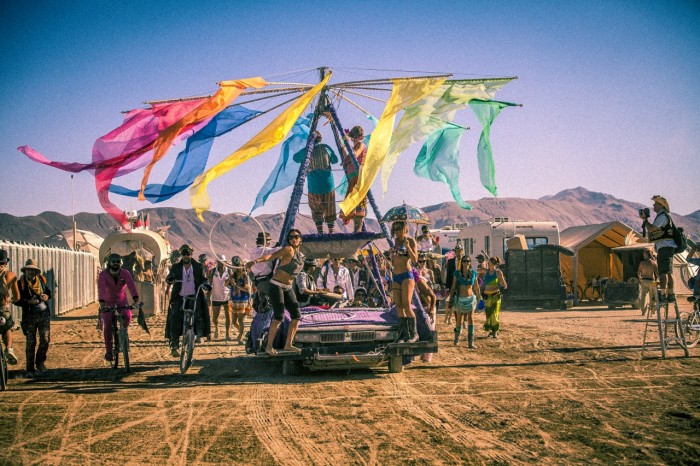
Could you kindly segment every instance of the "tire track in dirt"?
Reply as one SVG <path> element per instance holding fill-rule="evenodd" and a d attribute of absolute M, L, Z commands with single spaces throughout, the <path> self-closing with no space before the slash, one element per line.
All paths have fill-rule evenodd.
<path fill-rule="evenodd" d="M 443 409 L 440 405 L 408 385 L 404 385 L 405 374 L 396 374 L 386 379 L 388 384 L 382 384 L 382 388 L 396 395 L 395 401 L 411 416 L 415 417 L 432 427 L 438 432 L 444 432 L 460 445 L 474 445 L 479 454 L 486 456 L 492 461 L 510 463 L 514 461 L 523 461 L 525 453 L 520 449 L 510 443 L 502 441 L 489 432 L 475 428 L 462 422 L 457 418 Z M 464 401 L 483 408 L 483 401 L 477 400 L 468 395 L 461 395 L 467 397 Z M 449 455 L 450 459 L 459 464 L 465 459 L 443 451 Z M 537 459 L 530 456 L 530 460 Z"/>
<path fill-rule="evenodd" d="M 298 415 L 286 408 L 289 401 L 295 399 L 294 393 L 282 392 L 276 387 L 268 390 L 258 389 L 252 392 L 253 397 L 246 402 L 246 408 L 254 430 L 260 442 L 272 457 L 280 464 L 296 464 L 305 465 L 309 464 L 333 466 L 347 462 L 347 455 L 337 457 L 326 447 L 321 446 L 317 441 L 309 439 L 303 429 L 306 424 Z M 331 438 L 337 443 L 338 438 Z"/>

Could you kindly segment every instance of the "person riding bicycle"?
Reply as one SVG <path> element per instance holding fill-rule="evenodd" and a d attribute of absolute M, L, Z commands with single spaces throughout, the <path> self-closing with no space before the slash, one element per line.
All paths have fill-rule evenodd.
<path fill-rule="evenodd" d="M 199 263 L 192 260 L 193 249 L 187 244 L 183 244 L 179 249 L 183 259 L 172 266 L 165 280 L 171 287 L 170 305 L 166 322 L 166 338 L 169 339 L 172 357 L 179 357 L 179 343 L 183 330 L 183 300 L 187 306 L 193 306 L 195 297 L 200 286 L 206 291 L 210 290 L 211 286 L 208 281 L 203 266 Z M 198 339 L 202 337 L 210 338 L 210 323 L 209 312 L 205 293 L 198 293 L 197 313 L 194 317 L 196 335 Z"/>
<path fill-rule="evenodd" d="M 108 267 L 99 273 L 98 280 L 98 299 L 101 310 L 100 315 L 100 320 L 101 318 L 106 351 L 104 359 L 111 362 L 113 360 L 112 347 L 112 322 L 113 314 L 105 311 L 112 307 L 116 304 L 119 307 L 129 307 L 126 292 L 127 288 L 131 295 L 134 305 L 138 305 L 139 299 L 138 293 L 133 278 L 130 272 L 122 267 L 122 259 L 119 254 L 113 253 L 108 256 Z M 130 309 L 122 309 L 122 314 L 124 318 L 124 323 L 128 328 L 132 315 Z"/>

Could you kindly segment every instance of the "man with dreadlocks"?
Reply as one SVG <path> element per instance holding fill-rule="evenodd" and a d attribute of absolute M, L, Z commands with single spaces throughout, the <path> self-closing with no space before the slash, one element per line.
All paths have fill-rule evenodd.
<path fill-rule="evenodd" d="M 335 200 L 335 185 L 331 168 L 331 164 L 337 164 L 339 160 L 337 156 L 329 146 L 321 143 L 323 137 L 316 130 L 313 134 L 315 140 L 314 147 L 308 165 L 308 198 L 313 220 L 316 226 L 318 234 L 323 234 L 323 222 L 327 224 L 329 234 L 333 233 L 336 219 L 337 218 Z M 295 162 L 301 163 L 306 153 L 306 148 L 292 156 Z"/>

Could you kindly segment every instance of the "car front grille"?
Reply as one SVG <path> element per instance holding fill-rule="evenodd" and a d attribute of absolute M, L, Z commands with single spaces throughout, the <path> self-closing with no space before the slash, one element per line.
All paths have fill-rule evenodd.
<path fill-rule="evenodd" d="M 331 343 L 354 342 L 358 342 L 375 341 L 375 331 L 358 331 L 356 332 L 334 332 L 324 333 L 320 335 L 320 343 Z"/>

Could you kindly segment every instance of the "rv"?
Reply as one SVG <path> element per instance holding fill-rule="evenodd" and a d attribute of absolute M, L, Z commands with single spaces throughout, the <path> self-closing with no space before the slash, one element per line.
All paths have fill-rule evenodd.
<path fill-rule="evenodd" d="M 454 249 L 457 243 L 457 238 L 461 229 L 469 225 L 466 221 L 463 223 L 458 223 L 451 226 L 445 226 L 440 229 L 431 229 L 430 232 L 435 238 L 437 243 L 434 252 L 444 254 Z"/>
<path fill-rule="evenodd" d="M 503 258 L 508 248 L 508 240 L 517 236 L 524 240 L 515 243 L 523 243 L 518 246 L 519 249 L 532 249 L 535 245 L 546 244 L 558 245 L 560 240 L 559 231 L 557 223 L 553 222 L 511 220 L 510 218 L 494 218 L 490 221 L 462 228 L 456 236 L 456 243 L 461 243 L 467 255 L 473 256 L 484 252 L 489 256 L 497 256 Z"/>

